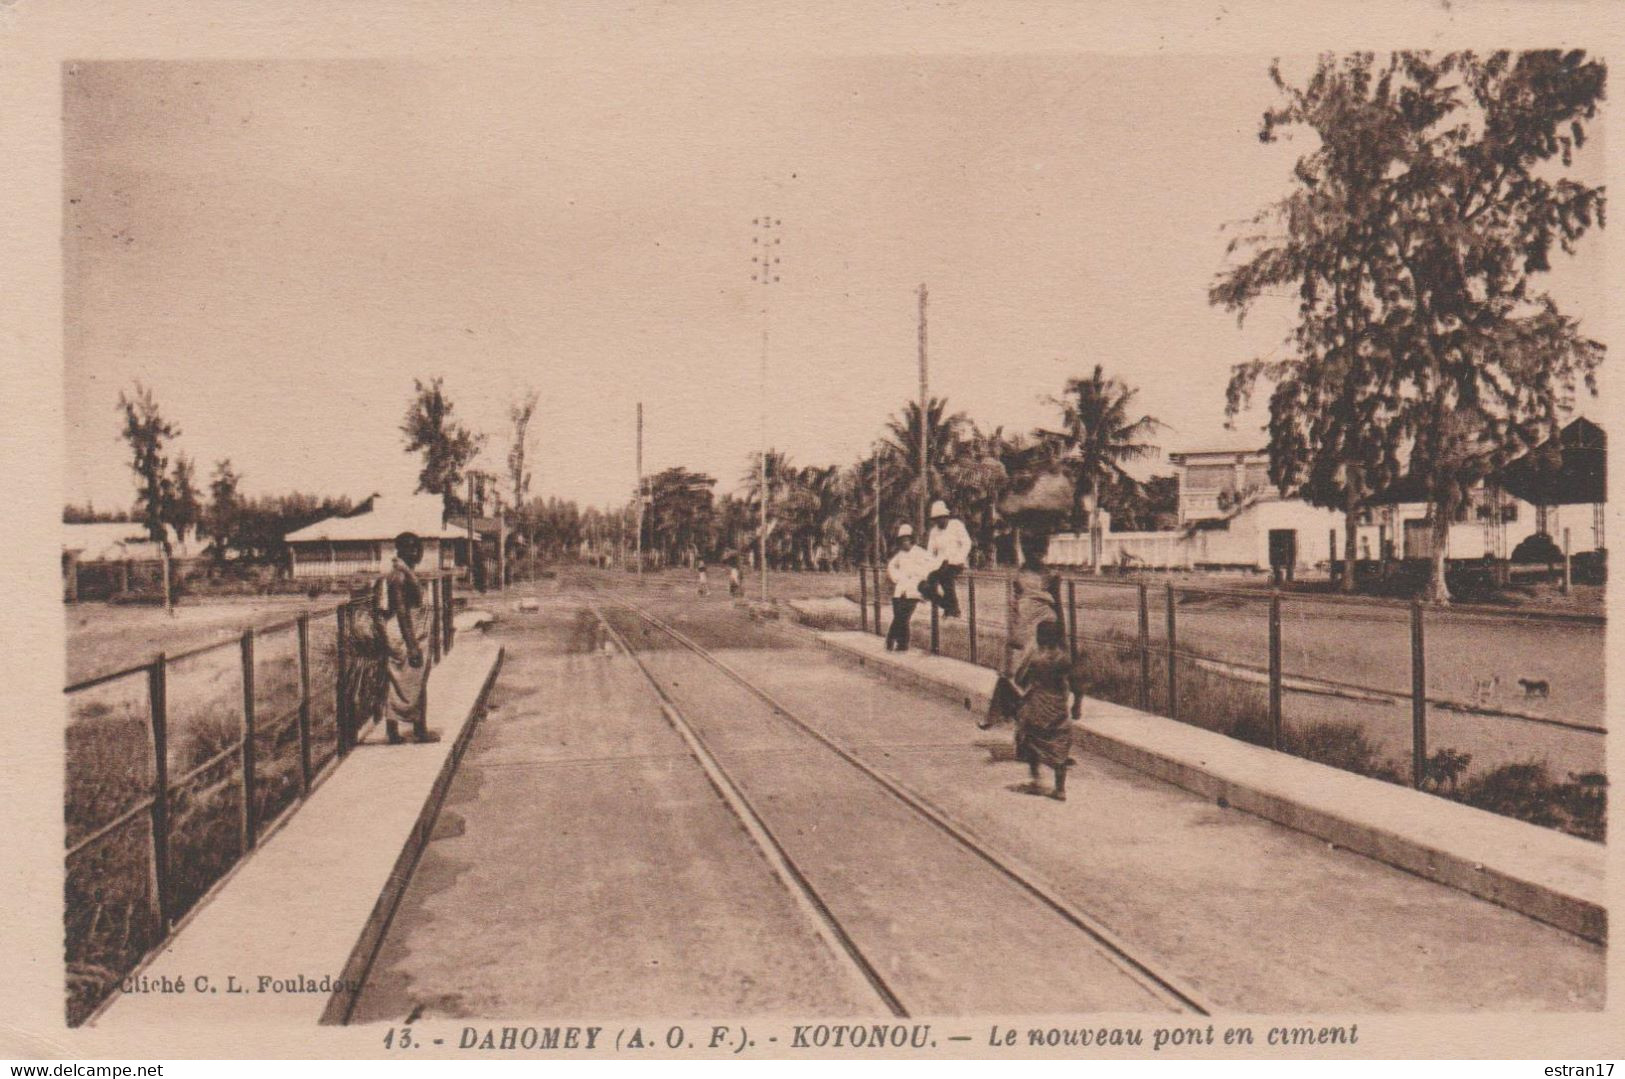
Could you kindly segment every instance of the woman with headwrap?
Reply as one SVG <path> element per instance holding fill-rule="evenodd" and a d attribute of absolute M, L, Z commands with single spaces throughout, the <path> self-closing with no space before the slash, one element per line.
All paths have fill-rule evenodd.
<path fill-rule="evenodd" d="M 1009 628 L 1007 645 L 1011 675 L 1001 675 L 995 685 L 987 714 L 977 725 L 984 730 L 1015 717 L 1021 697 L 1012 676 L 1036 652 L 1038 628 L 1047 623 L 1061 625 L 1058 577 L 1046 571 L 1037 558 L 1024 552 L 1027 556 L 1013 583 L 1014 601 L 1013 621 Z"/>

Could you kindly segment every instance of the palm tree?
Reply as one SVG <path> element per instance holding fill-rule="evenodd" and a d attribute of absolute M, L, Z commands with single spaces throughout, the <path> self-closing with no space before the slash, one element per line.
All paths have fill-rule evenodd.
<path fill-rule="evenodd" d="M 993 551 L 998 502 L 1010 487 L 1012 475 L 1003 458 L 1006 440 L 1002 427 L 985 434 L 972 422 L 967 421 L 952 460 L 947 467 L 945 497 L 966 524 L 979 551 Z"/>
<path fill-rule="evenodd" d="M 931 398 L 926 408 L 925 419 L 929 438 L 926 476 L 922 479 L 919 466 L 919 450 L 922 425 L 920 407 L 918 401 L 910 401 L 902 410 L 887 421 L 888 436 L 885 443 L 892 451 L 899 478 L 905 485 L 900 493 L 914 498 L 922 509 L 933 496 L 941 497 L 949 493 L 948 472 L 964 450 L 963 444 L 973 427 L 964 412 L 948 414 L 946 398 Z"/>
<path fill-rule="evenodd" d="M 839 543 L 846 511 L 843 481 L 840 468 L 835 465 L 823 466 L 810 466 L 799 471 L 797 478 L 797 486 L 806 503 L 807 510 L 804 520 L 798 521 L 797 542 L 798 548 L 807 565 L 816 569 L 814 550 L 817 546 Z"/>
<path fill-rule="evenodd" d="M 810 515 L 809 500 L 800 482 L 800 471 L 785 453 L 769 448 L 764 459 L 768 495 L 767 514 L 770 533 L 764 545 L 770 566 L 775 561 L 782 565 L 793 552 L 797 530 L 805 527 L 804 521 Z M 760 532 L 762 453 L 751 454 L 749 470 L 742 480 L 744 487 L 743 496 L 752 510 L 752 528 Z"/>
<path fill-rule="evenodd" d="M 1140 460 L 1153 455 L 1159 448 L 1145 440 L 1163 425 L 1149 414 L 1130 420 L 1132 404 L 1138 391 L 1115 379 L 1104 376 L 1102 365 L 1096 365 L 1090 377 L 1068 379 L 1062 396 L 1048 401 L 1061 409 L 1061 431 L 1041 430 L 1037 433 L 1050 450 L 1054 462 L 1069 477 L 1073 488 L 1072 528 L 1081 528 L 1087 519 L 1091 540 L 1091 567 L 1098 573 L 1100 562 L 1100 499 L 1115 483 L 1138 483 L 1121 468 L 1124 462 Z"/>

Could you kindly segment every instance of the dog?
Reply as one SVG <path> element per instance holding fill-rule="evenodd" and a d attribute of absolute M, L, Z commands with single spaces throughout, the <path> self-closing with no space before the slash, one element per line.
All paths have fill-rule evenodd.
<path fill-rule="evenodd" d="M 1518 678 L 1517 682 L 1523 690 L 1526 698 L 1549 698 L 1549 681 L 1545 679 Z"/>

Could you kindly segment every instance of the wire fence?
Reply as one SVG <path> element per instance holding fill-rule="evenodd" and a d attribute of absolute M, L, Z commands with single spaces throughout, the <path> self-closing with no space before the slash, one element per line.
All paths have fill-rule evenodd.
<path fill-rule="evenodd" d="M 1052 573 L 1045 579 L 1073 656 L 1093 696 L 1370 776 L 1404 784 L 1593 839 L 1603 839 L 1606 798 L 1603 617 L 1472 608 L 1430 608 L 1418 603 Z M 1013 575 L 971 570 L 958 580 L 962 618 L 948 619 L 927 603 L 915 618 L 914 647 L 997 669 L 1007 669 L 1017 587 Z M 883 635 L 892 628 L 888 585 L 879 566 L 858 570 L 858 627 Z"/>
<path fill-rule="evenodd" d="M 369 600 L 357 597 L 324 609 L 245 630 L 240 636 L 79 680 L 65 687 L 68 709 L 65 791 L 66 839 L 65 928 L 68 1024 L 82 1023 L 235 865 L 289 816 L 349 753 L 372 716 L 358 715 L 349 679 L 354 622 Z M 416 625 L 426 664 L 432 668 L 452 649 L 454 592 L 452 575 L 425 575 L 425 617 Z"/>

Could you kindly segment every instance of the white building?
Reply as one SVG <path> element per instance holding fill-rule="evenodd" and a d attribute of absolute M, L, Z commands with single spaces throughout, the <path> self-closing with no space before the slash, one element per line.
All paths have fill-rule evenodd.
<path fill-rule="evenodd" d="M 1343 559 L 1345 514 L 1281 496 L 1269 479 L 1267 449 L 1222 448 L 1169 453 L 1179 484 L 1178 530 L 1157 532 L 1103 532 L 1101 561 L 1107 566 L 1151 568 L 1267 570 L 1276 565 L 1300 571 Z M 1581 418 L 1570 423 L 1560 436 L 1565 455 L 1562 469 L 1543 476 L 1518 462 L 1502 472 L 1500 481 L 1477 486 L 1447 536 L 1447 557 L 1454 560 L 1507 559 L 1526 538 L 1543 531 L 1560 544 L 1567 530 L 1571 554 L 1605 549 L 1602 473 L 1606 439 L 1600 428 Z M 1433 546 L 1427 505 L 1408 494 L 1403 481 L 1361 514 L 1356 535 L 1357 560 L 1429 558 Z M 1058 565 L 1088 565 L 1088 536 L 1061 534 L 1052 538 L 1045 560 Z M 1509 488 L 1546 503 L 1540 506 L 1509 493 Z"/>
<path fill-rule="evenodd" d="M 387 570 L 393 555 L 393 539 L 402 532 L 413 532 L 424 541 L 424 556 L 417 569 L 424 571 L 452 568 L 456 542 L 465 538 L 462 533 L 443 524 L 443 501 L 434 495 L 389 500 L 375 496 L 371 511 L 351 517 L 330 517 L 284 536 L 290 552 L 290 572 L 295 578 L 324 578 L 375 575 Z"/>

